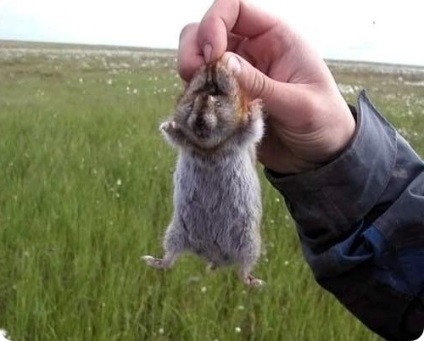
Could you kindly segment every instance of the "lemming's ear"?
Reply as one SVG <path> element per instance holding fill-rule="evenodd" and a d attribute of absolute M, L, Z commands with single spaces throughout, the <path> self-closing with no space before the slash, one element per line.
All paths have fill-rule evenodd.
<path fill-rule="evenodd" d="M 262 100 L 258 98 L 259 99 L 255 99 L 249 102 L 248 107 L 249 117 L 252 119 L 250 120 L 255 120 L 262 116 L 263 110 L 263 102 Z"/>
<path fill-rule="evenodd" d="M 236 80 L 222 64 L 218 62 L 216 65 L 215 72 L 216 72 L 215 77 L 216 84 L 215 84 L 218 88 L 220 93 L 223 95 L 229 96 L 233 96 L 237 94 L 239 88 L 237 84 L 234 83 L 238 82 Z M 212 71 L 213 73 L 213 68 Z"/>
<path fill-rule="evenodd" d="M 248 122 L 254 122 L 261 118 L 263 116 L 262 113 L 263 103 L 261 99 L 258 98 L 251 101 L 247 104 L 247 109 L 248 115 L 247 113 Z"/>
<path fill-rule="evenodd" d="M 262 110 L 263 105 L 263 101 L 260 99 L 258 98 L 251 100 L 248 106 L 249 110 L 249 111 Z"/>

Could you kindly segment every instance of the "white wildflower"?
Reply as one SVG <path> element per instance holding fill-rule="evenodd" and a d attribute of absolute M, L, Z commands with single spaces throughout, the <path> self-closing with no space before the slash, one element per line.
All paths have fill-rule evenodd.
<path fill-rule="evenodd" d="M 236 327 L 235 330 L 236 333 L 241 333 L 241 328 L 240 327 Z"/>
<path fill-rule="evenodd" d="M 207 287 L 203 286 L 201 289 L 202 294 L 203 293 L 206 293 L 207 289 Z"/>
<path fill-rule="evenodd" d="M 0 341 L 12 341 L 8 339 L 5 337 L 7 336 L 7 332 L 5 330 L 1 329 L 0 329 Z"/>

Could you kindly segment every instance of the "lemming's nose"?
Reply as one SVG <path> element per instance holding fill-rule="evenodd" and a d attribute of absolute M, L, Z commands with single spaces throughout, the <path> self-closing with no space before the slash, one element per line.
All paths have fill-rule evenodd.
<path fill-rule="evenodd" d="M 198 115 L 196 118 L 195 122 L 195 126 L 198 128 L 204 128 L 206 124 L 205 120 L 203 116 L 204 115 Z"/>

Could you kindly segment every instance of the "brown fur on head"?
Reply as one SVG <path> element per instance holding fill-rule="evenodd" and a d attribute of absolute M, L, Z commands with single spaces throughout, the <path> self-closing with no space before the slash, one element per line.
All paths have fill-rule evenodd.
<path fill-rule="evenodd" d="M 205 149 L 215 148 L 224 142 L 238 130 L 247 124 L 250 105 L 251 102 L 246 94 L 240 87 L 236 79 L 219 60 L 218 62 L 203 66 L 195 74 L 177 103 L 174 115 L 174 120 L 189 141 L 198 148 Z"/>

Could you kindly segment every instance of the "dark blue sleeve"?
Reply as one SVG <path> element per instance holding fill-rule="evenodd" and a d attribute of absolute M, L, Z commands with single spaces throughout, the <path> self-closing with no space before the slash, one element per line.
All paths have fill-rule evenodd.
<path fill-rule="evenodd" d="M 386 339 L 403 341 L 418 339 L 424 328 L 424 163 L 411 147 L 377 111 L 366 96 L 365 92 L 360 92 L 357 109 L 354 113 L 357 124 L 356 132 L 349 146 L 336 160 L 314 171 L 293 175 L 281 176 L 265 169 L 268 180 L 284 195 L 287 206 L 296 224 L 304 255 L 313 272 L 318 283 L 333 294 L 348 309 L 369 328 Z"/>

